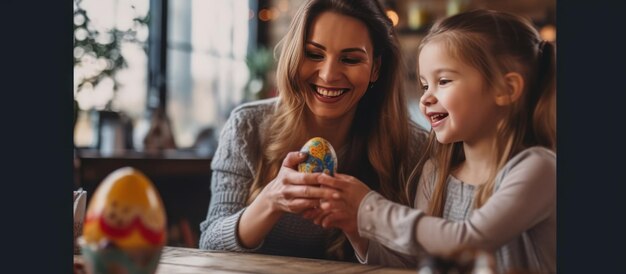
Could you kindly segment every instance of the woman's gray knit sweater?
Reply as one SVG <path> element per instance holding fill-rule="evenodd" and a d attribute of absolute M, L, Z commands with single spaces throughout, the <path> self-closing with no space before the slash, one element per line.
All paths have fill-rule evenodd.
<path fill-rule="evenodd" d="M 285 213 L 258 247 L 251 249 L 244 248 L 239 242 L 237 235 L 238 220 L 246 208 L 246 202 L 262 149 L 261 142 L 265 130 L 260 128 L 264 121 L 270 117 L 274 110 L 277 102 L 277 98 L 273 98 L 246 103 L 233 110 L 221 133 L 217 150 L 212 162 L 211 198 L 206 220 L 200 224 L 201 235 L 199 245 L 200 249 L 221 250 L 243 252 L 255 252 L 267 254 L 313 258 L 325 258 L 326 246 L 331 232 L 339 232 L 334 229 L 324 229 L 311 221 L 294 214 Z M 412 131 L 409 149 L 412 163 L 416 163 L 421 155 L 418 151 L 420 142 L 426 139 L 427 133 L 422 129 Z M 343 159 L 339 154 L 339 163 Z"/>

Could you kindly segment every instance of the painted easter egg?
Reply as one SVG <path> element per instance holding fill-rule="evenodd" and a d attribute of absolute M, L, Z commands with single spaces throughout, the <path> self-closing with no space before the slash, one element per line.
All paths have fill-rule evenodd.
<path fill-rule="evenodd" d="M 298 169 L 300 172 L 311 173 L 322 172 L 334 176 L 337 170 L 337 158 L 335 150 L 328 141 L 320 137 L 314 137 L 305 143 L 300 151 L 306 153 L 308 156 L 306 160 L 298 165 Z"/>
<path fill-rule="evenodd" d="M 83 240 L 86 244 L 99 245 L 112 245 L 121 250 L 135 250 L 145 248 L 160 248 L 166 243 L 166 216 L 163 203 L 159 194 L 150 179 L 138 170 L 130 167 L 124 167 L 113 172 L 105 178 L 95 191 L 91 200 L 88 205 L 83 228 Z"/>

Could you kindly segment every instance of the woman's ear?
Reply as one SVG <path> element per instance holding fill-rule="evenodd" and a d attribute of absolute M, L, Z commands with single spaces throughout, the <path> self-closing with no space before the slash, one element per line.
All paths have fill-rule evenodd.
<path fill-rule="evenodd" d="M 501 91 L 496 93 L 495 101 L 497 105 L 501 106 L 505 106 L 517 101 L 520 97 L 523 91 L 524 87 L 524 80 L 521 74 L 514 72 L 509 72 L 504 76 L 505 84 L 505 88 Z"/>
<path fill-rule="evenodd" d="M 372 68 L 372 72 L 370 78 L 370 82 L 376 82 L 379 76 L 379 72 L 381 64 L 381 57 L 379 56 L 374 58 L 374 63 Z"/>

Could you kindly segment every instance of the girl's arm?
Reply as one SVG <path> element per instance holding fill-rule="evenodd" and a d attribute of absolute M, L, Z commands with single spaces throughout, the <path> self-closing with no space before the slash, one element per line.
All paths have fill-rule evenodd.
<path fill-rule="evenodd" d="M 424 209 L 412 209 L 386 200 L 380 194 L 372 192 L 364 198 L 358 211 L 358 229 L 361 236 L 377 241 L 393 250 L 408 254 L 417 254 L 422 246 L 428 253 L 446 254 L 466 245 L 492 250 L 498 248 L 551 215 L 556 209 L 556 160 L 553 153 L 541 150 L 527 150 L 514 157 L 505 167 L 496 180 L 500 182 L 491 198 L 480 208 L 475 210 L 467 220 L 460 222 L 451 221 L 436 217 L 426 216 Z M 426 195 L 422 187 L 422 195 Z"/>
<path fill-rule="evenodd" d="M 361 263 L 386 265 L 400 267 L 414 267 L 422 254 L 424 252 L 418 246 L 416 252 L 403 254 L 378 243 L 375 239 L 369 240 L 360 233 L 357 223 L 357 212 L 362 209 L 370 211 L 375 209 L 371 206 L 365 206 L 360 202 L 373 195 L 377 195 L 382 198 L 379 194 L 371 190 L 363 183 L 354 177 L 342 174 L 336 174 L 335 178 L 325 175 L 321 175 L 317 180 L 323 185 L 334 187 L 340 190 L 340 198 L 323 202 L 321 206 L 324 212 L 319 214 L 314 214 L 316 217 L 315 222 L 325 227 L 338 227 L 344 232 L 354 248 L 358 259 Z M 384 213 L 377 217 L 378 222 L 384 222 L 391 218 L 402 217 L 403 213 L 391 215 Z M 408 233 L 412 233 L 413 227 L 408 230 L 403 230 L 399 229 L 398 234 L 404 235 Z M 427 202 L 420 203 L 420 198 L 417 198 L 417 204 L 426 204 Z M 402 207 L 401 205 L 384 200 L 396 206 Z M 409 210 L 414 209 L 403 207 Z"/>

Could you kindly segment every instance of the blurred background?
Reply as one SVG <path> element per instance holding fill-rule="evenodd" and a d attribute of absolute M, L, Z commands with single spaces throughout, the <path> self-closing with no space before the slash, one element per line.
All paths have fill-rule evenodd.
<path fill-rule="evenodd" d="M 216 147 L 219 133 L 231 110 L 241 103 L 276 96 L 274 81 L 276 60 L 272 50 L 283 35 L 302 0 L 74 0 L 74 113 L 75 185 L 92 193 L 103 178 L 112 171 L 123 166 L 133 166 L 145 172 L 154 182 L 163 198 L 168 216 L 169 234 L 168 245 L 197 247 L 199 224 L 205 217 L 210 197 L 210 161 Z M 398 31 L 406 67 L 405 87 L 413 120 L 428 128 L 417 107 L 419 95 L 415 67 L 417 45 L 434 20 L 477 7 L 509 11 L 530 18 L 545 40 L 556 42 L 556 0 L 380 0 Z"/>

